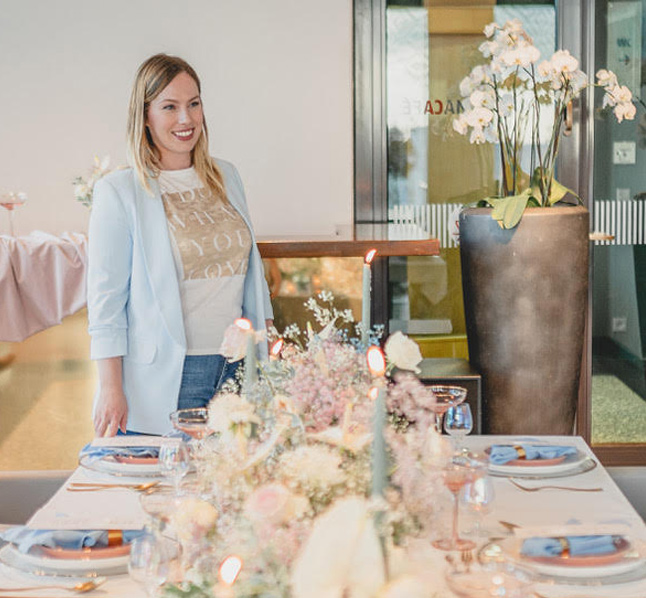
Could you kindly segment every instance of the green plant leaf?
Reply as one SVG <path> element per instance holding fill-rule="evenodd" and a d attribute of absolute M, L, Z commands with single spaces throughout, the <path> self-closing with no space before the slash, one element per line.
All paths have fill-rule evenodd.
<path fill-rule="evenodd" d="M 575 197 L 581 205 L 583 203 L 579 195 L 572 190 L 559 183 L 556 179 L 553 179 L 552 184 L 552 188 L 549 200 L 550 207 L 564 198 L 568 193 Z"/>
<path fill-rule="evenodd" d="M 531 190 L 527 189 L 520 194 L 513 196 L 501 198 L 489 198 L 492 204 L 492 218 L 497 221 L 500 227 L 504 229 L 510 229 L 515 227 L 520 221 L 524 211 L 532 197 Z"/>

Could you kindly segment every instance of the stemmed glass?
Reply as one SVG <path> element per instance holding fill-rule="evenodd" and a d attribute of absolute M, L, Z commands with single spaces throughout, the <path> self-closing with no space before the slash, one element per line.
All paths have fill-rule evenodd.
<path fill-rule="evenodd" d="M 170 539 L 146 534 L 131 542 L 128 572 L 133 580 L 143 585 L 146 592 L 151 597 L 158 596 L 162 585 L 173 576 L 173 561 L 177 560 L 179 550 L 176 542 Z"/>
<path fill-rule="evenodd" d="M 460 404 L 465 401 L 467 395 L 467 391 L 464 387 L 440 385 L 432 385 L 428 387 L 435 396 L 435 404 L 433 408 L 435 416 L 435 424 L 437 432 L 441 435 L 442 429 L 443 416 L 451 406 Z"/>
<path fill-rule="evenodd" d="M 190 453 L 187 444 L 180 439 L 174 438 L 169 438 L 162 441 L 159 451 L 159 462 L 162 475 L 172 480 L 174 485 L 176 495 L 180 495 L 180 488 L 181 482 L 188 472 L 190 467 Z"/>
<path fill-rule="evenodd" d="M 470 540 L 459 538 L 458 527 L 459 501 L 458 494 L 463 487 L 474 479 L 475 469 L 467 459 L 454 457 L 449 464 L 442 469 L 442 473 L 445 485 L 452 494 L 454 503 L 453 508 L 452 530 L 451 537 L 439 539 L 432 543 L 437 548 L 448 551 L 459 550 L 470 550 L 475 547 L 475 543 Z"/>
<path fill-rule="evenodd" d="M 473 429 L 473 416 L 469 404 L 465 402 L 455 405 L 451 405 L 448 409 L 444 417 L 444 429 L 454 440 L 454 452 L 461 452 L 464 439 Z"/>
<path fill-rule="evenodd" d="M 14 237 L 14 218 L 13 213 L 14 209 L 23 205 L 27 201 L 27 197 L 25 193 L 6 193 L 0 196 L 0 205 L 8 210 L 9 220 L 10 235 Z"/>
<path fill-rule="evenodd" d="M 495 494 L 492 479 L 483 470 L 475 474 L 473 481 L 465 486 L 461 495 L 461 502 L 476 514 L 476 520 L 474 528 L 471 533 L 477 537 L 486 536 L 490 535 L 487 531 L 483 529 L 482 522 L 484 515 L 490 511 L 495 498 Z"/>

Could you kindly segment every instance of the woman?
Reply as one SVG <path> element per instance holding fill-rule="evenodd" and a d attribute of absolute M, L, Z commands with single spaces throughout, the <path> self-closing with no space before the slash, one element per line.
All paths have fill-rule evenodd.
<path fill-rule="evenodd" d="M 177 408 L 204 406 L 234 369 L 218 352 L 225 328 L 239 316 L 249 317 L 255 329 L 263 329 L 273 316 L 260 255 L 256 247 L 240 177 L 232 164 L 209 157 L 207 132 L 200 95 L 200 81 L 193 68 L 180 58 L 158 53 L 139 67 L 131 95 L 127 131 L 129 155 L 134 168 L 113 172 L 95 184 L 89 232 L 88 303 L 91 357 L 98 362 L 99 382 L 94 407 L 94 425 L 97 436 L 114 436 L 118 430 L 162 435 L 170 429 L 169 414 Z"/>

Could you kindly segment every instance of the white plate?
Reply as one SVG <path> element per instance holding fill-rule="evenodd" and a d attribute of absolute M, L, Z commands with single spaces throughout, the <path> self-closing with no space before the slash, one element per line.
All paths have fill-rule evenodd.
<path fill-rule="evenodd" d="M 522 475 L 528 475 L 539 476 L 543 474 L 555 474 L 567 472 L 580 466 L 588 457 L 583 451 L 577 449 L 576 454 L 567 456 L 562 462 L 555 464 L 543 466 L 537 465 L 530 465 L 526 466 L 520 465 L 501 465 L 489 464 L 489 472 L 497 474 L 502 474 L 511 476 Z"/>
<path fill-rule="evenodd" d="M 488 546 L 498 547 L 499 551 L 516 564 L 539 575 L 559 581 L 571 580 L 571 582 L 581 585 L 596 585 L 600 583 L 618 583 L 622 581 L 630 581 L 634 578 L 642 578 L 646 572 L 645 568 L 646 562 L 644 555 L 638 548 L 633 547 L 622 554 L 621 558 L 611 564 L 595 566 L 571 566 L 564 562 L 560 563 L 556 557 L 553 564 L 538 562 L 534 559 L 525 557 L 520 554 L 523 538 L 508 537 L 484 547 L 480 554 L 480 558 L 486 561 L 487 557 Z"/>
<path fill-rule="evenodd" d="M 113 575 L 126 573 L 129 555 L 103 559 L 81 560 L 68 560 L 48 557 L 40 555 L 37 548 L 27 554 L 21 553 L 13 544 L 9 544 L 0 549 L 0 561 L 7 565 L 23 571 L 47 575 L 74 576 Z"/>
<path fill-rule="evenodd" d="M 118 476 L 149 477 L 161 477 L 161 472 L 159 462 L 150 465 L 130 463 L 122 463 L 118 462 L 111 456 L 107 456 L 100 459 L 92 460 L 88 455 L 84 455 L 79 462 L 81 466 L 87 469 L 103 473 L 107 473 Z"/>

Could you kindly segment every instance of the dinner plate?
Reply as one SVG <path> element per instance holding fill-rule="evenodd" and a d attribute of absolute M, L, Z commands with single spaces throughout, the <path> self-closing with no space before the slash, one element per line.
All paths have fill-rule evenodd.
<path fill-rule="evenodd" d="M 41 575 L 74 576 L 114 575 L 126 573 L 129 558 L 128 554 L 89 559 L 85 558 L 73 559 L 53 558 L 45 555 L 39 547 L 35 547 L 28 553 L 22 553 L 13 544 L 9 544 L 0 549 L 0 562 L 20 570 Z"/>
<path fill-rule="evenodd" d="M 58 547 L 55 548 L 42 546 L 38 549 L 44 556 L 55 559 L 78 560 L 91 560 L 111 558 L 128 555 L 130 551 L 130 544 L 122 544 L 117 546 L 99 547 L 90 547 L 79 549 L 66 549 Z"/>
<path fill-rule="evenodd" d="M 521 460 L 517 460 L 501 465 L 489 463 L 489 472 L 494 475 L 504 475 L 516 477 L 522 477 L 526 475 L 535 476 L 544 474 L 549 475 L 555 475 L 565 473 L 569 473 L 580 468 L 589 459 L 586 453 L 578 449 L 575 454 L 552 459 Z"/>
<path fill-rule="evenodd" d="M 520 553 L 524 538 L 508 537 L 486 545 L 480 552 L 479 559 L 483 562 L 498 560 L 501 554 L 512 562 L 541 576 L 562 583 L 571 583 L 579 585 L 593 585 L 618 583 L 646 577 L 646 561 L 642 552 L 634 547 L 628 538 L 624 538 L 616 553 L 565 558 L 561 556 L 547 557 L 527 557 Z"/>
<path fill-rule="evenodd" d="M 89 455 L 85 455 L 80 458 L 79 464 L 86 469 L 103 473 L 108 473 L 117 476 L 152 477 L 160 477 L 161 473 L 160 466 L 158 461 L 142 463 L 130 460 L 121 462 L 116 460 L 114 456 L 108 456 L 98 459 L 92 459 Z"/>

